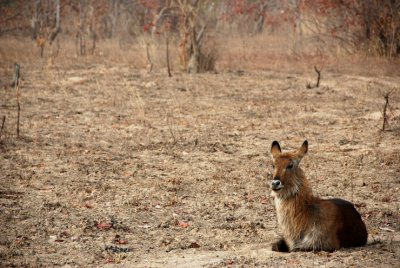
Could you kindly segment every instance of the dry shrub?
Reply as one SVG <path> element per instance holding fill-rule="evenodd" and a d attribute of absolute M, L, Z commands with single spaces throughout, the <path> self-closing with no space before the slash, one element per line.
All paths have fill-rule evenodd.
<path fill-rule="evenodd" d="M 216 63 L 218 58 L 219 52 L 216 46 L 211 46 L 213 45 L 207 44 L 203 49 L 200 54 L 199 62 L 199 66 L 200 72 L 214 71 L 215 69 Z"/>
<path fill-rule="evenodd" d="M 217 55 L 215 51 L 211 51 L 207 52 L 203 52 L 200 54 L 200 58 L 199 63 L 200 71 L 204 72 L 209 71 L 214 71 L 215 69 L 215 64 L 217 59 Z"/>

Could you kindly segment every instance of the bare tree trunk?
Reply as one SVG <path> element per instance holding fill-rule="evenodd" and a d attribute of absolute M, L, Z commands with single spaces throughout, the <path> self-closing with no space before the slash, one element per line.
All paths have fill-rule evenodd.
<path fill-rule="evenodd" d="M 203 19 L 202 21 L 199 17 L 200 7 L 197 5 L 201 2 L 197 0 L 191 3 L 188 1 L 179 0 L 178 2 L 182 13 L 181 18 L 181 34 L 180 53 L 181 63 L 186 72 L 191 73 L 197 73 L 202 71 L 201 60 L 205 61 L 204 60 L 204 56 L 205 56 L 202 52 L 202 47 L 209 17 L 211 14 L 214 7 L 213 3 L 209 6 L 207 12 L 204 13 L 208 14 Z"/>
<path fill-rule="evenodd" d="M 190 35 L 186 29 L 186 21 L 185 23 L 186 18 L 182 18 L 181 21 L 180 37 L 179 50 L 180 65 L 182 69 L 182 70 L 187 71 L 188 60 L 188 56 L 190 53 L 190 42 L 189 44 Z"/>
<path fill-rule="evenodd" d="M 89 26 L 88 30 L 90 39 L 91 37 L 92 42 L 92 46 L 90 50 L 90 54 L 93 56 L 96 48 L 96 44 L 97 36 L 95 29 L 95 22 L 94 9 L 92 5 L 90 5 L 89 8 Z"/>
<path fill-rule="evenodd" d="M 79 6 L 80 8 L 79 13 L 80 11 L 79 18 L 79 27 L 78 31 L 76 35 L 76 39 L 77 53 L 81 56 L 86 55 L 86 38 L 85 34 L 86 20 L 88 9 L 88 1 L 86 0 L 80 0 L 80 4 Z"/>
<path fill-rule="evenodd" d="M 314 65 L 314 69 L 317 74 L 317 78 L 316 87 L 318 88 L 320 84 L 321 75 L 322 67 L 319 69 L 315 66 Z"/>
<path fill-rule="evenodd" d="M 293 7 L 295 14 L 295 28 L 293 32 L 294 38 L 293 36 L 292 53 L 296 55 L 300 49 L 299 47 L 302 39 L 303 38 L 302 23 L 303 18 L 302 17 L 302 12 L 301 10 L 299 1 L 295 0 L 291 0 L 291 4 Z"/>
<path fill-rule="evenodd" d="M 44 47 L 45 47 L 43 42 L 43 45 L 40 45 L 40 57 L 43 58 L 44 52 Z"/>
<path fill-rule="evenodd" d="M 91 34 L 92 42 L 92 46 L 90 50 L 90 54 L 93 55 L 94 55 L 95 50 L 96 48 L 96 44 L 97 36 L 95 32 L 94 32 L 92 33 Z"/>
<path fill-rule="evenodd" d="M 39 24 L 39 19 L 38 17 L 40 5 L 41 1 L 39 0 L 34 0 L 36 1 L 32 4 L 34 5 L 33 11 L 33 15 L 31 20 L 32 38 L 34 40 L 36 40 L 38 38 L 39 32 L 39 27 L 38 22 Z"/>
<path fill-rule="evenodd" d="M 258 33 L 262 33 L 264 29 L 265 19 L 265 13 L 267 9 L 269 2 L 269 0 L 265 0 L 265 2 L 263 3 L 260 2 L 259 4 L 260 6 L 260 12 L 258 20 L 257 20 L 255 32 Z"/>
<path fill-rule="evenodd" d="M 111 6 L 112 4 L 112 12 L 110 16 L 111 24 L 111 37 L 113 37 L 115 36 L 116 28 L 117 30 L 118 21 L 120 13 L 120 0 L 110 0 L 112 1 Z"/>
<path fill-rule="evenodd" d="M 55 26 L 53 30 L 50 34 L 48 38 L 50 46 L 55 39 L 60 31 L 60 0 L 55 0 L 56 5 L 56 9 L 55 14 L 56 12 L 55 18 L 56 16 L 56 21 Z"/>
<path fill-rule="evenodd" d="M 147 72 L 151 73 L 153 69 L 153 63 L 151 59 L 149 47 L 150 46 L 149 42 L 145 41 L 146 49 L 146 53 L 147 59 L 149 63 L 149 71 Z"/>
<path fill-rule="evenodd" d="M 190 73 L 198 73 L 199 71 L 199 67 L 200 51 L 199 44 L 196 37 L 196 31 L 194 27 L 192 27 L 191 32 L 191 36 L 190 41 L 191 39 L 191 45 L 189 55 L 189 59 L 187 67 L 187 72 Z"/>
<path fill-rule="evenodd" d="M 76 41 L 75 43 L 77 55 L 82 56 L 86 55 L 88 52 L 92 55 L 94 54 L 96 47 L 97 35 L 95 29 L 95 22 L 94 9 L 89 0 L 80 0 L 79 11 L 79 26 L 78 30 L 76 34 Z M 91 41 L 91 47 L 87 48 L 87 41 L 88 37 Z"/>

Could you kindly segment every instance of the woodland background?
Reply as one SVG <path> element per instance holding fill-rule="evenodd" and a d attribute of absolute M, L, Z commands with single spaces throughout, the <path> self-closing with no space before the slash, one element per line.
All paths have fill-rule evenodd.
<path fill-rule="evenodd" d="M 0 267 L 111 267 L 115 266 L 140 267 L 399 267 L 400 245 L 400 1 L 392 0 L 146 0 L 43 0 L 23 1 L 0 0 Z M 298 148 L 306 138 L 310 142 L 309 152 L 301 163 L 315 195 L 323 197 L 339 197 L 353 202 L 367 225 L 369 236 L 366 247 L 343 249 L 333 252 L 296 252 L 284 254 L 271 251 L 271 244 L 280 236 L 269 186 L 272 168 L 269 152 L 272 140 L 279 140 L 284 151 Z"/>

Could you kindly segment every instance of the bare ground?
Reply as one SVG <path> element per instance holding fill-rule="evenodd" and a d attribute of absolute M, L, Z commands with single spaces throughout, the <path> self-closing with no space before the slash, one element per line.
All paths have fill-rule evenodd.
<path fill-rule="evenodd" d="M 383 99 L 381 94 L 399 85 L 400 79 L 388 77 L 364 77 L 324 72 L 321 88 L 306 89 L 306 83 L 314 79 L 291 73 L 233 71 L 214 74 L 188 75 L 176 74 L 170 79 L 163 73 L 148 74 L 144 71 L 117 66 L 76 64 L 71 66 L 51 66 L 23 71 L 21 90 L 21 138 L 15 136 L 16 118 L 15 91 L 9 87 L 0 91 L 0 116 L 6 115 L 5 127 L 0 138 L 0 266 L 112 266 L 117 264 L 129 267 L 256 267 L 396 267 L 400 265 L 400 150 L 399 89 L 392 93 L 388 132 L 381 132 Z M 319 253 L 306 252 L 283 254 L 271 252 L 270 245 L 279 235 L 274 209 L 268 186 L 271 168 L 269 152 L 270 144 L 275 139 L 280 141 L 284 150 L 298 147 L 304 139 L 309 139 L 310 149 L 302 164 L 317 195 L 342 197 L 355 203 L 367 225 L 370 234 L 367 247 Z"/>

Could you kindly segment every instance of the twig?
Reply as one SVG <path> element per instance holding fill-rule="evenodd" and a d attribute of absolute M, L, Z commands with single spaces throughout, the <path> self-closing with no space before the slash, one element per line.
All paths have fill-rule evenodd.
<path fill-rule="evenodd" d="M 322 66 L 319 70 L 314 64 L 314 69 L 317 74 L 317 80 L 316 87 L 318 88 L 320 83 L 321 73 L 323 67 Z"/>
<path fill-rule="evenodd" d="M 166 57 L 167 65 L 168 77 L 172 77 L 170 64 L 169 53 L 169 38 L 168 33 L 165 39 L 166 41 Z"/>
<path fill-rule="evenodd" d="M 17 107 L 17 138 L 19 138 L 20 130 L 20 92 L 19 88 L 20 78 L 20 65 L 16 63 L 14 64 L 15 70 L 14 68 L 15 73 L 14 74 L 15 80 L 15 84 L 14 86 L 16 91 Z"/>
<path fill-rule="evenodd" d="M 19 138 L 20 128 L 20 105 L 19 96 L 19 92 L 17 94 L 18 98 L 17 96 L 17 138 Z M 19 89 L 17 90 L 19 91 Z"/>
<path fill-rule="evenodd" d="M 146 53 L 147 59 L 149 63 L 150 67 L 149 65 L 149 73 L 151 73 L 153 69 L 153 63 L 150 56 L 149 45 L 149 43 L 147 42 L 145 42 L 146 46 Z"/>
<path fill-rule="evenodd" d="M 0 131 L 0 138 L 1 140 L 2 133 L 4 128 L 6 117 L 4 114 L 2 121 L 2 125 Z"/>
<path fill-rule="evenodd" d="M 380 130 L 385 131 L 386 127 L 386 126 L 388 123 L 387 108 L 388 110 L 389 104 L 389 99 L 391 92 L 386 92 L 383 97 L 384 97 L 385 101 L 385 103 L 382 114 L 383 118 L 383 122 L 382 129 Z"/>
<path fill-rule="evenodd" d="M 18 88 L 20 72 L 20 65 L 16 63 L 14 65 L 14 79 L 12 85 L 16 89 Z"/>

